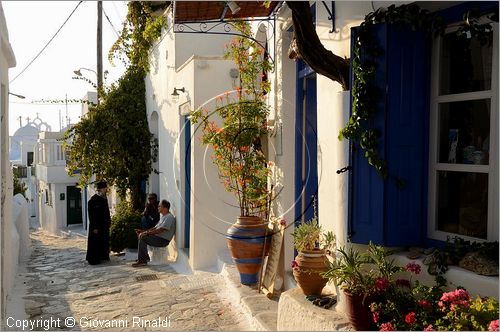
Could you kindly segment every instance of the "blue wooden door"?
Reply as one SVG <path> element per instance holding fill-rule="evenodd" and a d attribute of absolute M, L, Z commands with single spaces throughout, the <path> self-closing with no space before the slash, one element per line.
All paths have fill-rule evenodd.
<path fill-rule="evenodd" d="M 296 116 L 295 145 L 295 162 L 296 166 L 295 179 L 295 222 L 298 223 L 309 220 L 314 216 L 314 202 L 318 197 L 317 149 L 317 98 L 316 75 L 303 61 L 299 61 L 297 65 L 298 78 L 297 83 Z"/>

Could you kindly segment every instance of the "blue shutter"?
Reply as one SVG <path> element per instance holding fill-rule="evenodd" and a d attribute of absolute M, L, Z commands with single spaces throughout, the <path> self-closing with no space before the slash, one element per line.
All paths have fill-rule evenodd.
<path fill-rule="evenodd" d="M 351 158 L 353 168 L 350 178 L 351 183 L 349 215 L 349 233 L 353 242 L 367 244 L 370 240 L 376 243 L 393 246 L 414 245 L 422 244 L 427 221 L 427 183 L 428 137 L 430 79 L 430 38 L 422 33 L 398 26 L 379 24 L 370 27 L 371 33 L 384 51 L 377 59 L 377 71 L 375 75 L 375 82 L 381 93 L 377 106 L 377 113 L 374 119 L 374 125 L 380 131 L 379 150 L 380 156 L 388 161 L 389 177 L 384 181 L 373 168 L 368 164 L 361 149 L 353 148 Z M 403 187 L 398 186 L 397 178 L 405 182 Z"/>

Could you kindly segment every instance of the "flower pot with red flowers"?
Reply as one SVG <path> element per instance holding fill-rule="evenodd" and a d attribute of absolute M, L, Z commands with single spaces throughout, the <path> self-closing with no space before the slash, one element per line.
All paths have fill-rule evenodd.
<path fill-rule="evenodd" d="M 213 162 L 217 166 L 219 178 L 227 191 L 235 194 L 240 210 L 240 214 L 236 222 L 228 230 L 226 235 L 229 249 L 240 273 L 240 279 L 243 284 L 256 284 L 262 261 L 269 250 L 272 236 L 272 232 L 268 230 L 272 191 L 273 187 L 269 185 L 270 164 L 263 150 L 262 138 L 268 135 L 267 119 L 269 111 L 264 97 L 269 90 L 269 82 L 261 79 L 260 74 L 271 69 L 270 63 L 260 47 L 253 40 L 237 36 L 226 48 L 225 57 L 234 61 L 238 68 L 240 85 L 234 91 L 223 94 L 214 99 L 215 108 L 211 113 L 205 108 L 200 108 L 191 113 L 191 121 L 199 126 L 202 132 L 202 143 L 211 147 L 213 152 Z M 238 22 L 234 24 L 242 35 L 251 35 L 250 27 L 247 22 Z"/>
<path fill-rule="evenodd" d="M 329 250 L 335 246 L 335 238 L 332 232 L 323 232 L 316 216 L 308 222 L 303 222 L 294 229 L 293 236 L 295 249 L 299 252 L 292 264 L 292 269 L 294 277 L 298 285 L 306 296 L 311 295 L 320 295 L 328 280 L 323 275 L 328 269 L 329 261 L 326 255 Z"/>
<path fill-rule="evenodd" d="M 346 302 L 347 315 L 351 323 L 356 330 L 373 330 L 377 319 L 376 315 L 372 315 L 370 305 L 380 299 L 389 286 L 394 274 L 403 270 L 401 267 L 395 265 L 394 260 L 386 259 L 391 253 L 382 247 L 373 245 L 370 241 L 367 251 L 363 252 L 358 251 L 352 248 L 338 248 L 335 260 L 332 261 L 328 270 L 324 275 L 339 285 L 345 294 Z"/>

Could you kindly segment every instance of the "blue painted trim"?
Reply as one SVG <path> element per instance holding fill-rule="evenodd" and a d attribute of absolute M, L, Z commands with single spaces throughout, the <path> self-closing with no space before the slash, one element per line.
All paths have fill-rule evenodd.
<path fill-rule="evenodd" d="M 240 273 L 240 282 L 243 284 L 248 284 L 246 285 L 255 284 L 258 282 L 257 274 L 248 274 Z"/>
<path fill-rule="evenodd" d="M 259 264 L 262 262 L 262 258 L 261 257 L 249 258 L 234 258 L 233 256 L 233 260 L 238 264 Z"/>
<path fill-rule="evenodd" d="M 303 133 L 301 132 L 302 128 L 302 111 L 303 89 L 303 78 L 299 78 L 297 75 L 296 84 L 296 99 L 295 122 L 295 178 L 294 213 L 295 218 L 294 223 L 300 221 L 301 217 L 301 209 L 299 199 L 301 194 L 302 186 L 301 182 L 302 164 L 301 160 L 302 150 L 302 142 L 301 138 Z M 296 66 L 298 74 L 301 66 L 302 60 L 298 60 Z"/>
<path fill-rule="evenodd" d="M 239 236 L 229 235 L 225 235 L 226 238 L 229 239 L 243 242 L 253 244 L 263 245 L 263 240 L 264 236 L 251 237 Z M 268 235 L 268 240 L 267 238 L 266 243 L 270 243 L 272 236 Z"/>
<path fill-rule="evenodd" d="M 190 245 L 190 223 L 191 187 L 190 174 L 191 176 L 191 122 L 188 116 L 184 116 L 184 136 L 185 156 L 184 154 L 185 161 L 184 163 L 185 167 L 184 174 L 185 178 L 184 199 L 184 247 L 189 249 Z"/>

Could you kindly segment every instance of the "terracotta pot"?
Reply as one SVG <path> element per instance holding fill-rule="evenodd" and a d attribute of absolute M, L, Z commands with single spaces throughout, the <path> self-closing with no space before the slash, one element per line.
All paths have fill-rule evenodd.
<path fill-rule="evenodd" d="M 346 299 L 346 313 L 352 326 L 358 331 L 369 331 L 374 329 L 378 330 L 374 324 L 371 311 L 369 307 L 371 303 L 376 301 L 376 296 L 370 295 L 365 297 L 365 294 L 352 294 L 344 290 L 344 292 Z"/>
<path fill-rule="evenodd" d="M 328 271 L 328 260 L 326 257 L 324 250 L 313 250 L 311 251 L 305 250 L 296 255 L 295 260 L 299 266 L 293 268 L 293 274 L 297 283 L 305 295 L 320 295 L 328 280 L 322 277 L 321 273 Z"/>
<path fill-rule="evenodd" d="M 266 237 L 267 224 L 262 222 L 261 218 L 257 217 L 245 217 L 239 216 L 236 223 L 228 229 L 226 237 L 228 240 L 228 247 L 231 253 L 233 259 L 240 274 L 240 282 L 243 284 L 254 284 L 258 282 L 258 275 L 262 264 L 263 250 L 266 256 L 269 252 L 272 236 L 272 232 L 268 232 Z"/>

